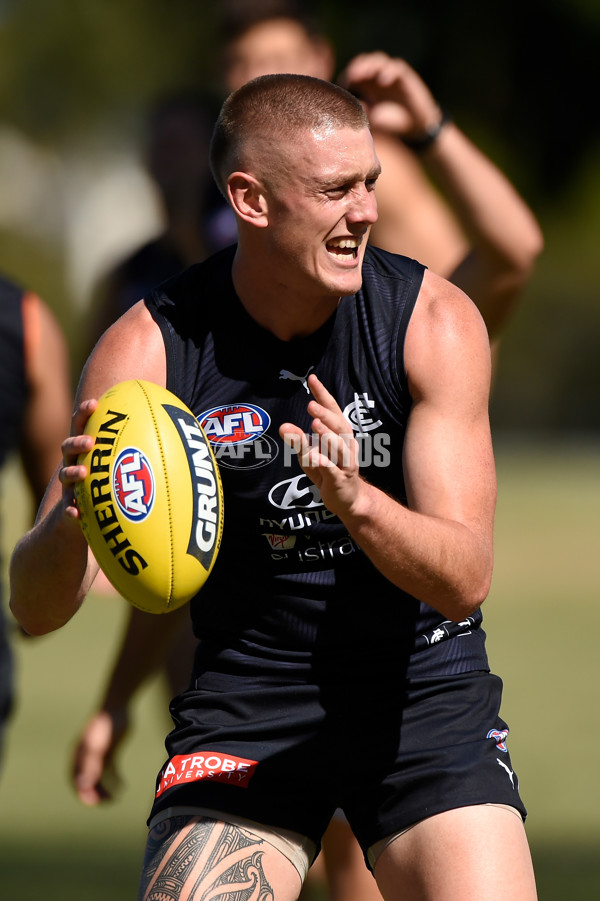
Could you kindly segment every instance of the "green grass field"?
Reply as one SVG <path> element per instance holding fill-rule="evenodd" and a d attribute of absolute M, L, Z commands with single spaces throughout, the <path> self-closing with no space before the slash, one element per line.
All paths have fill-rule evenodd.
<path fill-rule="evenodd" d="M 496 576 L 484 610 L 491 666 L 505 680 L 504 716 L 511 728 L 510 749 L 530 815 L 527 826 L 534 857 L 541 901 L 582 901 L 600 897 L 600 813 L 597 757 L 600 739 L 597 637 L 600 632 L 600 610 L 597 572 L 600 531 L 600 447 L 499 446 L 498 465 L 500 491 L 496 535 Z M 163 763 L 163 737 L 168 724 L 161 684 L 148 685 L 135 707 L 135 730 L 119 758 L 124 782 L 117 800 L 101 809 L 86 809 L 76 799 L 69 782 L 70 759 L 75 738 L 100 693 L 103 677 L 112 657 L 125 610 L 123 601 L 91 595 L 81 612 L 62 631 L 40 639 L 17 638 L 18 699 L 0 776 L 0 897 L 29 901 L 133 901 L 144 841 L 144 821 L 157 768 Z M 24 524 L 19 479 L 10 471 L 3 502 L 5 543 L 9 548 Z"/>

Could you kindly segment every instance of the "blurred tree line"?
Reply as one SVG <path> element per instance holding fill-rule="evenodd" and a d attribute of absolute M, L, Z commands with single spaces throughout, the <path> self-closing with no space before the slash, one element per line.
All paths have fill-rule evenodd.
<path fill-rule="evenodd" d="M 358 51 L 381 49 L 406 58 L 419 70 L 457 122 L 505 170 L 535 210 L 546 233 L 546 250 L 506 336 L 493 405 L 494 424 L 501 429 L 597 432 L 600 428 L 600 357 L 597 352 L 600 329 L 598 238 L 600 231 L 600 119 L 594 102 L 600 41 L 600 2 L 593 0 L 506 0 L 502 5 L 460 0 L 452 4 L 438 0 L 376 0 L 370 4 L 353 0 L 324 0 L 306 5 L 314 11 L 337 48 L 339 68 Z M 196 85 L 220 94 L 218 16 L 219 0 L 17 0 L 0 0 L 0 124 L 22 134 L 39 150 L 60 158 L 96 139 L 134 148 L 140 137 L 140 122 L 149 103 L 168 88 Z M 67 276 L 56 200 L 49 198 L 39 209 L 40 232 L 24 233 L 3 223 L 0 197 L 0 268 L 41 292 L 53 306 L 73 343 L 79 332 L 77 302 Z"/>

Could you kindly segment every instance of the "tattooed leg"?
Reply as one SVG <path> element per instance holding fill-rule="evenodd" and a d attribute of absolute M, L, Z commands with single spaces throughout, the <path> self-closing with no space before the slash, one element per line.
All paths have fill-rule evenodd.
<path fill-rule="evenodd" d="M 148 839 L 139 892 L 139 901 L 289 901 L 294 901 L 298 896 L 301 886 L 297 870 L 281 852 L 245 828 L 211 819 L 177 815 L 160 823 L 151 830 Z"/>

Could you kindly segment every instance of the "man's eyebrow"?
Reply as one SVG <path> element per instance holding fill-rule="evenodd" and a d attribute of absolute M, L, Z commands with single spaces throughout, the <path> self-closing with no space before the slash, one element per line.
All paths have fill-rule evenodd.
<path fill-rule="evenodd" d="M 321 186 L 326 189 L 370 180 L 379 177 L 382 170 L 381 165 L 377 164 L 372 167 L 366 174 L 354 172 L 339 172 L 330 176 L 324 176 L 321 180 Z"/>

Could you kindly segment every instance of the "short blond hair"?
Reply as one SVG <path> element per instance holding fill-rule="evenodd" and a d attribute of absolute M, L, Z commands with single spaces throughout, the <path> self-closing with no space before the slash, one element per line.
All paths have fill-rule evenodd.
<path fill-rule="evenodd" d="M 244 163 L 250 156 L 252 143 L 267 142 L 274 146 L 278 141 L 283 149 L 295 140 L 299 132 L 328 130 L 336 128 L 350 128 L 354 130 L 369 128 L 368 118 L 360 102 L 346 90 L 332 83 L 311 76 L 291 74 L 269 74 L 253 79 L 231 94 L 224 103 L 213 131 L 210 153 L 211 170 L 219 188 L 225 195 L 228 176 L 238 169 L 244 169 Z"/>

